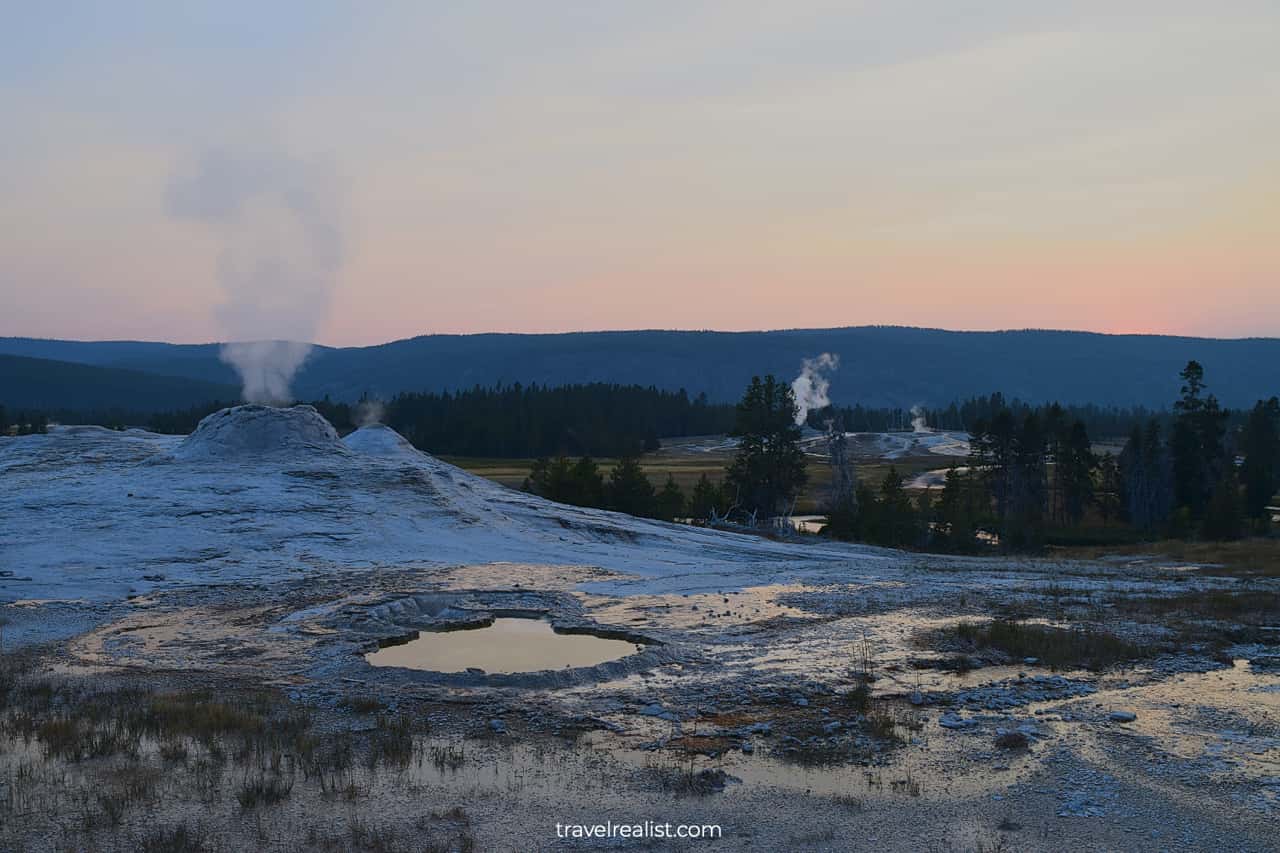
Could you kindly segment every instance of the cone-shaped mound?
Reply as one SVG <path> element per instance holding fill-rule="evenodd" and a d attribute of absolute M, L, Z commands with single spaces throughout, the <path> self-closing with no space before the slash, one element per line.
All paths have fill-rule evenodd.
<path fill-rule="evenodd" d="M 346 436 L 343 440 L 347 447 L 356 452 L 375 456 L 396 458 L 405 456 L 419 457 L 423 455 L 407 440 L 392 428 L 381 424 L 374 424 L 360 428 Z"/>
<path fill-rule="evenodd" d="M 173 452 L 177 458 L 188 460 L 223 459 L 271 459 L 304 461 L 320 456 L 350 453 L 333 427 L 313 406 L 304 405 L 282 408 L 252 404 L 219 410 L 203 418 L 197 427 Z"/>

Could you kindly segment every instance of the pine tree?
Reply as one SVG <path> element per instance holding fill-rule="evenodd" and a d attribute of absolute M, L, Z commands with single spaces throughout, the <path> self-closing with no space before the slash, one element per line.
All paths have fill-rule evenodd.
<path fill-rule="evenodd" d="M 726 513 L 728 508 L 722 485 L 718 483 L 712 483 L 704 471 L 696 484 L 689 501 L 688 511 L 693 518 L 700 520 L 710 520 L 713 516 L 720 517 Z"/>
<path fill-rule="evenodd" d="M 686 501 L 683 492 L 675 481 L 673 476 L 669 474 L 666 482 L 663 487 L 658 493 L 655 500 L 655 516 L 662 520 L 671 521 L 684 516 L 686 509 Z"/>
<path fill-rule="evenodd" d="M 1011 495 L 1001 529 L 1002 543 L 1010 550 L 1039 548 L 1043 540 L 1043 527 L 1048 494 L 1046 459 L 1046 438 L 1041 421 L 1035 413 L 1029 413 L 1025 417 L 1015 436 Z"/>
<path fill-rule="evenodd" d="M 1261 519 L 1268 517 L 1266 510 L 1280 485 L 1280 399 L 1273 397 L 1266 402 L 1258 401 L 1248 418 L 1242 434 L 1241 449 L 1244 455 L 1244 462 L 1241 475 L 1245 485 L 1245 511 L 1250 518 Z"/>
<path fill-rule="evenodd" d="M 850 541 L 861 538 L 860 526 L 864 516 L 859 510 L 870 507 L 874 509 L 874 498 L 867 504 L 859 504 L 858 492 L 862 491 L 860 488 L 828 508 L 826 523 L 820 531 L 823 535 L 846 541 Z"/>
<path fill-rule="evenodd" d="M 1122 493 L 1121 478 L 1117 459 L 1107 451 L 1098 460 L 1095 483 L 1093 494 L 1102 520 L 1106 522 L 1121 517 Z"/>
<path fill-rule="evenodd" d="M 1057 469 L 1061 467 L 1070 441 L 1070 434 L 1073 424 L 1068 422 L 1066 412 L 1059 403 L 1055 402 L 1043 410 L 1043 422 L 1046 441 L 1047 458 L 1055 464 L 1055 475 L 1048 485 L 1048 512 L 1051 519 L 1058 522 L 1066 522 L 1068 518 L 1067 507 L 1067 495 L 1064 488 L 1065 484 L 1058 476 Z"/>
<path fill-rule="evenodd" d="M 936 522 L 936 511 L 930 489 L 926 488 L 920 492 L 917 498 L 915 510 L 915 526 L 916 544 L 923 548 L 929 548 L 934 540 L 934 526 Z"/>
<path fill-rule="evenodd" d="M 763 379 L 754 376 L 737 409 L 733 435 L 740 439 L 739 449 L 727 472 L 726 482 L 742 510 L 766 517 L 773 517 L 789 508 L 807 480 L 800 442 L 801 431 L 795 421 L 796 405 L 790 387 L 770 374 Z"/>
<path fill-rule="evenodd" d="M 1206 507 L 1201 532 L 1205 539 L 1221 541 L 1238 539 L 1242 534 L 1243 506 L 1238 481 L 1233 470 L 1226 470 L 1220 478 Z"/>
<path fill-rule="evenodd" d="M 947 472 L 937 511 L 939 522 L 942 526 L 947 550 L 968 554 L 976 548 L 976 527 L 972 512 L 971 477 L 967 474 L 963 474 L 953 464 Z"/>
<path fill-rule="evenodd" d="M 603 477 L 595 461 L 590 456 L 583 456 L 573 466 L 569 478 L 572 496 L 568 502 L 582 506 L 601 507 L 604 503 L 604 484 Z"/>
<path fill-rule="evenodd" d="M 1067 431 L 1064 439 L 1059 441 L 1056 453 L 1056 463 L 1054 473 L 1055 490 L 1059 503 L 1060 519 L 1076 526 L 1082 521 L 1087 506 L 1092 502 L 1094 494 L 1093 472 L 1097 466 L 1097 460 L 1093 454 L 1087 431 L 1083 423 L 1077 420 Z"/>
<path fill-rule="evenodd" d="M 994 500 L 996 517 L 1002 522 L 1009 516 L 1011 503 L 1014 498 L 1016 435 L 1017 430 L 1012 413 L 1008 408 L 1000 408 L 989 421 L 980 421 L 975 425 L 971 446 L 971 469 L 979 471 Z"/>
<path fill-rule="evenodd" d="M 1176 505 L 1187 510 L 1193 520 L 1200 518 L 1220 476 L 1225 459 L 1223 436 L 1228 413 L 1221 408 L 1214 396 L 1202 397 L 1205 388 L 1203 367 L 1194 360 L 1189 362 L 1180 374 L 1183 381 L 1180 398 L 1175 404 L 1176 415 L 1170 449 L 1173 461 L 1174 495 Z"/>
<path fill-rule="evenodd" d="M 890 466 L 881 485 L 879 501 L 879 524 L 873 540 L 881 544 L 893 546 L 912 544 L 916 541 L 916 514 L 906 493 L 903 480 L 894 466 Z"/>
<path fill-rule="evenodd" d="M 1162 441 L 1159 423 L 1154 418 L 1143 428 L 1135 425 L 1118 461 L 1123 505 L 1128 521 L 1140 530 L 1151 531 L 1165 524 L 1170 518 L 1174 500 L 1173 473 L 1169 450 Z"/>
<path fill-rule="evenodd" d="M 655 513 L 655 490 L 641 468 L 637 456 L 623 456 L 611 471 L 607 491 L 609 508 L 619 512 L 645 517 L 652 517 Z"/>

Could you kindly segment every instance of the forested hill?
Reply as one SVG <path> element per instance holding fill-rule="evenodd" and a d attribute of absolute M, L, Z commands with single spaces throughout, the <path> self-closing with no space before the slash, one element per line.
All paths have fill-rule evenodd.
<path fill-rule="evenodd" d="M 0 354 L 0 404 L 16 409 L 29 408 L 55 413 L 65 411 L 104 413 L 114 411 L 149 412 L 201 404 L 213 400 L 235 400 L 239 393 L 238 385 L 216 383 L 139 371 Z"/>
<path fill-rule="evenodd" d="M 1192 358 L 1204 365 L 1211 391 L 1229 406 L 1243 406 L 1280 391 L 1280 338 L 1234 340 L 1053 331 L 960 332 L 903 327 L 853 327 L 849 328 L 732 333 L 701 331 L 640 331 L 521 335 L 514 334 L 430 335 L 370 347 L 317 348 L 294 384 L 298 398 L 351 400 L 366 392 L 386 398 L 400 391 L 432 391 L 519 382 L 558 385 L 596 382 L 640 385 L 707 394 L 712 401 L 735 401 L 753 374 L 773 373 L 788 379 L 796 374 L 803 359 L 827 351 L 841 356 L 841 368 L 832 375 L 831 397 L 836 403 L 875 406 L 945 405 L 953 400 L 997 391 L 1024 400 L 1165 407 L 1178 393 L 1178 371 Z M 0 352 L 128 369 L 234 385 L 232 370 L 217 360 L 217 345 L 173 345 L 138 342 L 75 342 L 0 337 Z"/>

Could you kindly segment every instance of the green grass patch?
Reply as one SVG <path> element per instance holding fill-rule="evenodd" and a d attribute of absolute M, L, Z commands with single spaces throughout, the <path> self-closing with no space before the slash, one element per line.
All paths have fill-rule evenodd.
<path fill-rule="evenodd" d="M 973 650 L 994 649 L 1016 659 L 1033 658 L 1055 670 L 1084 668 L 1096 671 L 1121 663 L 1149 656 L 1150 650 L 1105 632 L 1082 628 L 1063 628 L 1009 620 L 995 620 L 985 623 L 961 622 L 949 631 L 956 640 Z"/>

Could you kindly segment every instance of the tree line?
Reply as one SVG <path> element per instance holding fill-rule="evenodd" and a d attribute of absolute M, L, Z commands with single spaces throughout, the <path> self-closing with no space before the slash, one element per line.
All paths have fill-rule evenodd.
<path fill-rule="evenodd" d="M 832 501 L 827 533 L 840 538 L 961 552 L 977 551 L 985 538 L 1010 551 L 1037 550 L 1054 534 L 1060 537 L 1080 530 L 1090 512 L 1103 524 L 1123 524 L 1137 536 L 1228 540 L 1269 531 L 1269 504 L 1280 488 L 1280 399 L 1261 400 L 1230 429 L 1231 415 L 1207 390 L 1202 366 L 1193 360 L 1181 371 L 1182 386 L 1168 428 L 1156 416 L 1133 428 L 1119 457 L 1093 453 L 1087 425 L 1057 404 L 1019 412 L 1006 406 L 975 422 L 971 431 L 971 452 L 966 465 L 951 467 L 936 505 L 927 491 L 910 501 L 898 472 L 891 468 L 877 490 L 862 484 L 853 495 Z"/>
<path fill-rule="evenodd" d="M 704 393 L 691 398 L 685 390 L 671 391 L 650 387 L 598 383 L 560 386 L 524 385 L 518 384 L 453 392 L 400 393 L 386 402 L 383 421 L 419 448 L 435 454 L 521 458 L 561 455 L 621 457 L 658 449 L 662 437 L 723 433 L 732 419 L 732 406 L 710 403 Z"/>
<path fill-rule="evenodd" d="M 538 458 L 522 488 L 558 502 L 607 509 L 666 520 L 685 518 L 697 522 L 774 518 L 791 506 L 807 479 L 804 456 L 799 443 L 801 431 L 795 420 L 795 401 L 790 387 L 771 376 L 753 378 L 741 402 L 734 407 L 731 434 L 740 439 L 739 448 L 722 482 L 713 482 L 704 472 L 687 498 L 670 474 L 661 489 L 655 489 L 633 454 L 622 457 L 605 480 L 593 458 Z"/>
<path fill-rule="evenodd" d="M 837 420 L 850 432 L 878 432 L 911 429 L 915 421 L 932 429 L 971 432 L 981 423 L 989 422 L 998 414 L 1006 411 L 1019 420 L 1034 411 L 1044 417 L 1049 408 L 1054 408 L 1067 420 L 1081 422 L 1092 436 L 1099 437 L 1119 437 L 1127 435 L 1135 424 L 1144 424 L 1153 418 L 1162 421 L 1170 419 L 1169 411 L 1153 410 L 1143 406 L 1105 406 L 1094 404 L 1034 404 L 1015 398 L 1010 399 L 998 392 L 951 402 L 946 407 L 871 408 L 860 405 L 829 407 L 811 410 L 806 423 L 817 429 L 823 429 L 828 420 Z"/>
<path fill-rule="evenodd" d="M 1207 390 L 1203 367 L 1193 360 L 1181 371 L 1182 386 L 1165 439 L 1159 415 L 1133 427 L 1120 457 L 1094 453 L 1089 427 L 1076 408 L 1054 404 L 1036 407 L 1003 405 L 985 411 L 970 427 L 971 451 L 965 465 L 950 467 L 937 501 L 927 488 L 913 499 L 901 475 L 892 465 L 878 484 L 859 481 L 838 416 L 827 420 L 827 455 L 832 471 L 824 534 L 838 538 L 942 551 L 971 552 L 995 543 L 1005 551 L 1033 551 L 1088 524 L 1123 525 L 1136 534 L 1225 540 L 1269 530 L 1269 504 L 1280 487 L 1280 399 L 1261 400 L 1231 428 L 1232 416 Z M 772 376 L 754 377 L 734 411 L 732 434 L 741 440 L 720 484 L 703 478 L 687 500 L 671 478 L 660 492 L 647 481 L 634 458 L 622 459 L 606 483 L 590 459 L 537 462 L 525 488 L 550 498 L 657 517 L 753 523 L 790 514 L 808 479 L 792 389 Z"/>
<path fill-rule="evenodd" d="M 41 434 L 46 433 L 49 421 L 48 416 L 45 412 L 20 410 L 12 411 L 7 410 L 5 406 L 0 405 L 0 436 L 13 434 L 18 435 Z"/>
<path fill-rule="evenodd" d="M 704 393 L 692 397 L 684 390 L 668 391 L 650 387 L 597 383 L 554 387 L 516 384 L 451 392 L 404 392 L 382 402 L 364 395 L 357 403 L 335 402 L 327 398 L 310 402 L 342 435 L 371 420 L 387 424 L 421 450 L 438 455 L 513 458 L 565 455 L 626 456 L 658 449 L 661 438 L 723 433 L 732 421 L 732 405 L 710 403 Z M 204 416 L 230 403 L 214 402 L 207 405 L 149 416 L 145 424 L 154 431 L 176 434 L 190 433 Z"/>
<path fill-rule="evenodd" d="M 587 455 L 575 460 L 562 456 L 552 459 L 544 457 L 535 461 L 521 489 L 561 503 L 608 509 L 636 516 L 672 521 L 686 517 L 689 503 L 683 491 L 670 474 L 662 488 L 656 488 L 644 472 L 637 456 L 627 455 L 618 460 L 606 477 L 595 460 Z M 709 483 L 704 475 L 699 488 Z"/>
<path fill-rule="evenodd" d="M 566 386 L 504 385 L 453 392 L 405 392 L 380 403 L 367 395 L 353 403 L 325 399 L 310 401 L 343 435 L 370 419 L 370 411 L 378 410 L 376 418 L 401 432 L 413 445 L 433 454 L 514 458 L 566 455 L 616 457 L 655 450 L 663 438 L 731 432 L 738 414 L 735 405 L 710 402 L 704 393 L 691 397 L 687 392 L 598 383 Z M 821 430 L 834 420 L 849 431 L 876 432 L 910 428 L 917 417 L 933 428 L 968 431 L 1004 408 L 1018 416 L 1047 408 L 1005 399 L 999 392 L 938 408 L 830 407 L 809 412 L 808 425 Z M 240 403 L 235 400 L 215 400 L 199 405 L 157 412 L 134 412 L 121 408 L 24 412 L 23 423 L 89 423 L 119 429 L 134 426 L 166 434 L 189 434 L 207 414 Z M 1083 421 L 1092 435 L 1125 435 L 1134 424 L 1169 420 L 1169 414 L 1141 408 L 1111 408 L 1089 405 L 1059 407 L 1071 418 Z"/>
<path fill-rule="evenodd" d="M 1206 389 L 1203 367 L 1193 361 L 1180 373 L 1183 383 L 1172 426 L 1164 430 L 1156 420 L 1134 428 L 1114 468 L 1114 487 L 1121 513 L 1139 530 L 1179 537 L 1198 535 L 1210 539 L 1234 539 L 1251 532 L 1265 532 L 1269 521 L 1268 506 L 1280 485 L 1280 398 L 1257 401 L 1238 429 L 1226 428 L 1231 416 Z"/>

